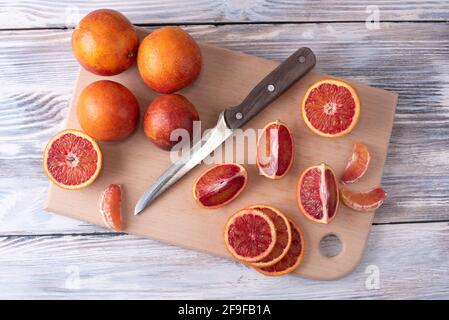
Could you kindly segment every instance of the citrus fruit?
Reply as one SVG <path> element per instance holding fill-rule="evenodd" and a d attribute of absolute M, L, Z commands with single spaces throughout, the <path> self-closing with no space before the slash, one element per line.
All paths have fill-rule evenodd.
<path fill-rule="evenodd" d="M 276 231 L 276 241 L 275 245 L 273 249 L 268 256 L 261 260 L 250 264 L 256 267 L 265 267 L 270 266 L 276 263 L 282 259 L 287 253 L 290 247 L 291 243 L 292 233 L 290 224 L 286 216 L 278 210 L 274 208 L 269 206 L 260 205 L 256 205 L 248 208 L 249 209 L 255 209 L 260 210 L 266 214 L 272 221 L 275 227 Z"/>
<path fill-rule="evenodd" d="M 293 163 L 294 145 L 293 138 L 287 125 L 279 121 L 268 123 L 262 130 L 262 132 L 257 141 L 257 152 L 256 163 L 261 174 L 272 179 L 278 179 L 284 176 L 288 171 Z"/>
<path fill-rule="evenodd" d="M 136 58 L 139 42 L 137 33 L 134 27 L 126 17 L 117 11 L 106 9 L 100 9 L 92 12 L 83 18 L 75 29 L 72 35 L 72 49 L 73 53 L 81 65 L 87 70 L 95 74 L 105 76 L 110 76 L 118 74 L 129 68 L 134 62 Z"/>
<path fill-rule="evenodd" d="M 286 254 L 281 260 L 274 264 L 270 266 L 264 267 L 255 267 L 255 270 L 265 275 L 270 276 L 278 276 L 282 275 L 287 274 L 295 270 L 300 264 L 304 256 L 305 248 L 305 242 L 303 234 L 299 226 L 289 219 L 290 225 L 292 232 L 292 238 L 290 248 Z"/>
<path fill-rule="evenodd" d="M 339 80 L 327 79 L 315 83 L 309 88 L 304 97 L 302 103 L 302 116 L 307 126 L 314 132 L 321 136 L 328 137 L 337 137 L 342 136 L 350 132 L 354 127 L 358 120 L 360 112 L 360 100 L 354 88 L 347 83 Z"/>
<path fill-rule="evenodd" d="M 227 204 L 233 200 L 242 192 L 246 185 L 247 181 L 247 172 L 245 168 L 239 164 L 229 163 L 227 164 L 218 164 L 208 169 L 201 174 L 194 183 L 193 188 L 193 196 L 196 202 L 201 206 L 207 208 L 217 208 Z"/>
<path fill-rule="evenodd" d="M 200 73 L 202 62 L 201 52 L 199 47 L 193 38 L 186 32 L 180 28 L 175 26 L 170 26 L 159 29 L 149 34 L 142 42 L 139 48 L 137 62 L 139 72 L 142 78 L 147 85 L 154 90 L 160 93 L 173 93 L 189 85 L 194 82 Z"/>
<path fill-rule="evenodd" d="M 137 100 L 130 90 L 121 84 L 113 81 L 105 80 L 99 80 L 88 85 L 81 93 L 78 99 L 77 106 L 77 114 L 80 125 L 85 132 L 94 138 L 101 141 L 115 141 L 123 139 L 130 135 L 137 126 L 140 112 Z"/>
<path fill-rule="evenodd" d="M 199 116 L 195 107 L 188 99 L 181 95 L 177 94 L 170 94 L 157 97 L 150 105 L 145 112 L 143 124 L 145 134 L 155 145 L 164 150 L 169 150 L 181 140 L 181 136 L 176 136 L 176 139 L 172 139 L 171 135 L 174 130 L 179 129 L 187 130 L 188 135 L 192 140 L 193 130 L 193 125 L 194 121 L 199 121 Z"/>
<path fill-rule="evenodd" d="M 336 177 L 332 168 L 325 164 L 321 164 L 307 168 L 302 174 L 299 180 L 297 188 L 297 197 L 298 205 L 303 214 L 309 219 L 313 221 L 325 224 L 329 223 L 335 218 L 339 203 L 339 191 Z"/>
<path fill-rule="evenodd" d="M 344 171 L 343 175 L 341 179 L 342 183 L 346 184 L 353 183 L 360 179 L 366 172 L 370 161 L 370 155 L 368 149 L 364 144 L 360 143 L 356 143 L 353 148 L 353 152 L 351 158 L 348 162 Z"/>
<path fill-rule="evenodd" d="M 52 137 L 45 148 L 43 160 L 43 164 L 45 172 L 52 182 L 64 189 L 81 189 L 91 184 L 98 176 L 102 167 L 102 154 L 98 145 L 91 137 L 84 133 L 76 130 L 65 130 Z"/>
<path fill-rule="evenodd" d="M 242 209 L 230 217 L 226 224 L 224 236 L 225 244 L 230 253 L 237 259 L 244 262 L 253 262 L 258 261 L 266 257 L 273 249 L 276 242 L 276 232 L 274 224 L 268 216 L 260 210 L 256 209 Z"/>
<path fill-rule="evenodd" d="M 383 203 L 385 198 L 386 198 L 386 194 L 382 187 L 378 187 L 366 192 L 357 193 L 346 189 L 341 189 L 341 197 L 345 205 L 357 211 L 372 211 L 380 207 Z"/>
<path fill-rule="evenodd" d="M 116 231 L 120 231 L 123 229 L 123 225 L 121 212 L 122 194 L 121 186 L 117 184 L 111 184 L 103 191 L 100 197 L 100 212 L 106 225 L 110 228 Z"/>

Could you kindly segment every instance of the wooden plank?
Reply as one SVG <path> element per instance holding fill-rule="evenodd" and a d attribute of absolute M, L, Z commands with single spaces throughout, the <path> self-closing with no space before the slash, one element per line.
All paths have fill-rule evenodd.
<path fill-rule="evenodd" d="M 1 178 L 2 182 L 0 189 L 0 235 L 58 234 L 62 233 L 73 234 L 96 233 L 109 233 L 109 230 L 88 223 L 54 214 L 43 210 L 48 184 L 47 179 L 42 172 L 40 178 L 27 178 L 23 176 L 16 178 Z M 376 211 L 374 222 L 376 224 L 407 222 L 418 216 L 423 221 L 447 219 L 447 197 L 429 197 L 429 189 L 425 186 L 432 185 L 436 188 L 431 192 L 438 193 L 446 192 L 449 187 L 447 177 L 435 177 L 423 178 L 414 182 L 407 178 L 389 178 L 388 184 L 384 178 L 384 182 L 389 191 L 389 200 L 384 206 Z M 410 215 L 410 219 L 399 220 L 395 215 L 398 211 L 395 207 Z M 39 159 L 32 166 L 30 171 L 42 168 Z M 24 163 L 20 161 L 18 166 L 25 167 L 30 166 L 29 162 Z"/>
<path fill-rule="evenodd" d="M 358 83 L 352 83 L 359 96 L 363 108 L 357 126 L 350 135 L 337 139 L 323 139 L 309 130 L 301 119 L 298 103 L 312 84 L 330 77 L 312 70 L 244 127 L 254 133 L 268 123 L 277 119 L 287 124 L 297 145 L 293 164 L 288 175 L 274 183 L 259 174 L 254 163 L 242 162 L 248 170 L 248 187 L 239 197 L 225 207 L 214 210 L 213 214 L 207 209 L 199 207 L 192 197 L 192 186 L 195 180 L 207 168 L 204 164 L 192 169 L 187 175 L 162 195 L 137 218 L 133 213 L 135 205 L 144 192 L 172 163 L 168 154 L 149 142 L 141 129 L 122 143 L 100 143 L 104 159 L 102 173 L 92 186 L 87 189 L 74 192 L 50 184 L 46 205 L 47 210 L 102 226 L 104 222 L 98 212 L 98 197 L 107 185 L 120 182 L 125 188 L 126 198 L 123 202 L 124 231 L 169 243 L 230 258 L 230 254 L 224 245 L 222 237 L 224 225 L 231 214 L 248 205 L 269 204 L 281 210 L 301 226 L 309 250 L 304 259 L 299 275 L 310 278 L 325 280 L 339 278 L 351 271 L 360 261 L 375 212 L 360 214 L 343 205 L 338 209 L 339 213 L 330 225 L 324 227 L 307 219 L 298 212 L 295 192 L 299 175 L 307 167 L 325 162 L 334 168 L 337 175 L 341 175 L 355 141 L 364 141 L 370 148 L 372 157 L 370 170 L 359 184 L 360 189 L 380 184 L 397 102 L 397 94 Z M 203 128 L 209 128 L 215 125 L 219 114 L 228 107 L 239 104 L 256 85 L 277 66 L 277 62 L 208 45 L 200 44 L 203 62 L 201 75 L 191 86 L 181 91 L 197 108 Z M 131 90 L 138 100 L 142 114 L 156 95 L 140 78 L 138 68 L 134 66 L 122 74 L 107 78 L 121 83 Z M 64 129 L 81 129 L 76 114 L 76 103 L 83 89 L 90 84 L 103 78 L 81 69 L 76 82 L 69 113 L 64 125 Z M 345 250 L 341 257 L 325 260 L 317 249 L 321 238 L 329 233 L 340 235 Z M 241 156 L 256 154 L 255 133 L 254 140 L 238 147 Z M 143 39 L 148 33 L 148 29 L 138 29 L 139 38 Z M 227 153 L 223 147 L 224 159 L 239 156 Z"/>
<path fill-rule="evenodd" d="M 129 1 L 107 0 L 100 3 L 80 0 L 47 1 L 29 0 L 14 1 L 10 0 L 0 0 L 0 28 L 5 29 L 47 27 L 73 27 L 81 17 L 93 10 L 100 8 L 109 8 L 118 10 L 125 14 L 134 24 L 169 24 L 249 22 L 294 22 L 367 21 L 378 14 L 374 11 L 379 9 L 378 16 L 381 21 L 447 21 L 449 17 L 449 3 L 444 0 L 429 0 L 425 1 L 411 0 L 398 1 L 366 0 L 362 1 L 350 0 L 346 1 L 332 0 L 328 1 L 322 0 L 294 1 L 280 0 L 224 1 L 204 0 L 200 1 L 192 0 L 179 0 L 151 1 L 135 0 Z"/>
<path fill-rule="evenodd" d="M 380 30 L 367 31 L 355 24 L 226 26 L 196 26 L 187 28 L 198 40 L 280 61 L 300 45 L 309 45 L 318 55 L 317 69 L 338 77 L 352 78 L 371 85 L 399 92 L 400 96 L 383 182 L 390 196 L 386 203 L 376 214 L 375 223 L 385 223 L 407 221 L 448 220 L 449 180 L 447 170 L 449 155 L 448 95 L 449 53 L 448 26 L 443 24 L 383 24 Z M 25 201 L 30 194 L 40 194 L 42 203 L 47 184 L 40 162 L 42 151 L 49 137 L 61 128 L 62 120 L 66 113 L 78 66 L 70 52 L 70 31 L 58 30 L 0 32 L 0 177 L 5 183 L 0 184 L 0 202 L 9 204 L 0 214 L 2 222 L 0 234 L 20 234 L 50 232 L 97 232 L 102 229 L 87 226 L 82 223 L 57 217 L 52 219 L 36 205 L 27 205 Z M 418 65 L 412 69 L 408 67 L 411 60 Z"/>
<path fill-rule="evenodd" d="M 418 224 L 373 226 L 366 253 L 359 267 L 350 275 L 337 281 L 328 282 L 308 280 L 292 276 L 273 278 L 265 277 L 239 263 L 131 236 L 122 235 L 118 236 L 56 236 L 0 237 L 0 282 L 6 290 L 0 290 L 0 298 L 94 298 L 197 299 L 225 298 L 230 299 L 448 299 L 449 276 L 448 244 L 449 228 L 447 223 Z"/>

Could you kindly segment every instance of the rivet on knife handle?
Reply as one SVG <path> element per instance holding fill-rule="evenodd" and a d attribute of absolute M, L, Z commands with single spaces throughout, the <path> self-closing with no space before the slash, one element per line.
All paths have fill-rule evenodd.
<path fill-rule="evenodd" d="M 277 98 L 292 85 L 311 70 L 315 66 L 316 60 L 315 56 L 311 49 L 304 47 L 299 49 L 278 66 L 257 85 L 249 94 L 241 104 L 235 107 L 226 109 L 224 114 L 227 125 L 232 129 L 240 128 L 262 110 Z"/>

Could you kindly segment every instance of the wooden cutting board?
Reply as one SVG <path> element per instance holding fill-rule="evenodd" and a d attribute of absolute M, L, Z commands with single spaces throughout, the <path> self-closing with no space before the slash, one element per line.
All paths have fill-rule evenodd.
<path fill-rule="evenodd" d="M 226 206 L 215 210 L 209 210 L 198 207 L 192 197 L 193 180 L 207 167 L 203 164 L 198 166 L 159 198 L 139 216 L 133 216 L 133 208 L 142 193 L 171 163 L 169 153 L 154 146 L 144 135 L 141 124 L 132 136 L 120 143 L 101 143 L 104 159 L 102 172 L 97 180 L 88 188 L 77 191 L 63 190 L 50 183 L 46 210 L 99 225 L 104 225 L 98 209 L 98 201 L 101 191 L 111 183 L 121 183 L 124 188 L 124 201 L 123 208 L 126 227 L 125 232 L 142 236 L 224 257 L 231 258 L 223 243 L 223 227 L 229 215 L 244 207 L 255 204 L 267 204 L 277 208 L 296 221 L 303 229 L 306 241 L 306 253 L 302 264 L 294 273 L 308 278 L 328 280 L 341 277 L 352 271 L 361 259 L 373 219 L 374 213 L 357 213 L 340 204 L 338 216 L 328 225 L 321 225 L 307 220 L 297 208 L 295 191 L 299 176 L 306 167 L 323 162 L 333 167 L 339 177 L 350 155 L 355 142 L 363 142 L 368 146 L 372 156 L 370 167 L 364 178 L 352 187 L 357 190 L 367 190 L 380 184 L 397 101 L 397 94 L 350 81 L 360 94 L 362 108 L 359 121 L 353 132 L 344 137 L 333 139 L 322 138 L 314 134 L 305 126 L 300 113 L 300 103 L 307 88 L 316 81 L 330 76 L 312 71 L 247 124 L 246 128 L 261 129 L 266 123 L 278 119 L 286 123 L 293 132 L 296 144 L 296 154 L 294 163 L 287 176 L 279 180 L 273 181 L 259 175 L 255 165 L 247 165 L 249 180 L 246 188 L 238 198 Z M 202 44 L 203 67 L 200 77 L 192 86 L 181 91 L 198 109 L 202 123 L 203 130 L 214 125 L 218 114 L 227 107 L 237 105 L 261 79 L 277 66 L 276 62 L 237 52 Z M 132 91 L 139 101 L 142 121 L 144 111 L 157 94 L 143 83 L 135 66 L 120 75 L 106 78 L 122 83 Z M 64 127 L 80 129 L 76 115 L 75 105 L 82 89 L 92 82 L 103 78 L 81 69 L 76 83 L 69 114 Z M 329 258 L 320 253 L 320 239 L 329 234 L 336 235 L 342 243 L 342 249 L 339 255 Z M 248 145 L 248 156 L 255 153 L 254 146 Z M 148 31 L 141 28 L 139 32 L 142 39 Z M 298 48 L 308 44 L 298 42 Z"/>

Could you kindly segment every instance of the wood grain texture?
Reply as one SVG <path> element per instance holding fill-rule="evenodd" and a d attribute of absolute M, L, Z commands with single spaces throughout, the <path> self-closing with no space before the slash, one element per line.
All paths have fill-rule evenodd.
<path fill-rule="evenodd" d="M 312 0 L 299 2 L 254 0 L 217 2 L 208 0 L 197 1 L 186 10 L 176 1 L 102 1 L 94 5 L 86 1 L 25 1 L 0 0 L 0 29 L 60 27 L 73 26 L 83 14 L 98 7 L 112 7 L 122 11 L 136 23 L 214 23 L 264 21 L 363 21 L 359 23 L 285 25 L 203 26 L 187 28 L 201 41 L 280 61 L 301 43 L 312 44 L 314 51 L 319 53 L 318 69 L 339 77 L 354 77 L 363 82 L 397 91 L 401 95 L 383 181 L 389 192 L 389 199 L 376 214 L 375 223 L 397 223 L 448 219 L 449 179 L 447 172 L 448 162 L 448 73 L 448 4 L 446 0 L 428 1 L 319 1 Z M 447 224 L 418 224 L 374 226 L 364 260 L 355 273 L 337 282 L 325 283 L 294 278 L 264 279 L 237 263 L 151 241 L 122 236 L 105 239 L 108 235 L 94 236 L 11 237 L 0 240 L 0 283 L 9 290 L 0 290 L 1 297 L 29 298 L 31 294 L 38 297 L 118 298 L 198 298 L 261 298 L 315 298 L 448 298 L 447 263 Z M 40 158 L 44 144 L 60 127 L 66 112 L 78 66 L 70 53 L 70 32 L 54 30 L 45 31 L 0 32 L 0 234 L 33 234 L 105 232 L 102 228 L 44 212 L 42 208 L 48 183 L 41 170 Z M 367 30 L 363 22 L 369 14 L 365 12 L 367 3 L 379 6 L 381 21 L 446 21 L 446 23 L 381 24 L 381 30 Z M 378 291 L 365 289 L 367 265 L 381 266 L 381 287 Z M 76 272 L 76 266 L 80 267 L 82 287 L 70 291 L 66 285 L 69 276 Z M 136 268 L 129 269 L 129 262 L 137 263 Z"/>
<path fill-rule="evenodd" d="M 449 157 L 449 95 L 449 26 L 444 24 L 382 24 L 381 30 L 367 30 L 363 27 L 352 24 L 317 25 L 313 24 L 275 26 L 271 25 L 243 26 L 198 26 L 186 28 L 200 41 L 280 61 L 300 45 L 310 45 L 318 57 L 317 69 L 338 77 L 352 78 L 371 85 L 399 92 L 400 96 L 384 176 L 383 183 L 389 193 L 389 197 L 383 207 L 376 212 L 375 223 L 439 220 L 449 220 L 448 204 L 449 194 L 449 176 L 446 169 Z M 24 201 L 30 197 L 40 197 L 38 201 L 42 204 L 48 181 L 41 169 L 41 160 L 42 151 L 48 139 L 61 128 L 63 118 L 66 114 L 76 73 L 79 68 L 70 51 L 70 31 L 60 30 L 0 32 L 0 179 L 0 202 L 8 205 L 1 208 L 0 234 L 36 234 L 52 232 L 97 232 L 102 229 L 44 213 L 37 204 Z M 386 65 L 381 70 L 378 65 Z"/>
<path fill-rule="evenodd" d="M 426 224 L 391 225 L 373 226 L 366 253 L 359 267 L 349 276 L 338 281 L 328 282 L 308 280 L 292 276 L 273 278 L 265 277 L 239 263 L 212 256 L 126 235 L 79 236 L 11 237 L 0 237 L 0 283 L 7 286 L 8 290 L 0 290 L 0 298 L 95 298 L 196 299 L 226 298 L 231 299 L 372 299 L 448 299 L 449 273 L 449 262 L 447 258 L 449 227 L 447 223 L 430 223 Z M 376 290 L 376 277 L 380 286 Z"/>
<path fill-rule="evenodd" d="M 303 22 L 358 21 L 365 22 L 373 13 L 373 9 L 378 8 L 380 21 L 449 21 L 449 3 L 444 0 L 429 0 L 425 1 L 411 0 L 390 1 L 376 0 L 365 0 L 361 1 L 351 0 L 313 0 L 299 1 L 277 0 L 228 0 L 224 1 L 206 0 L 184 0 L 180 6 L 180 0 L 150 1 L 139 0 L 125 1 L 114 0 L 92 1 L 79 0 L 71 1 L 5 0 L 0 0 L 0 29 L 26 28 L 61 27 L 73 27 L 86 13 L 99 8 L 109 8 L 121 11 L 135 24 L 163 24 L 216 23 L 257 22 Z"/>

